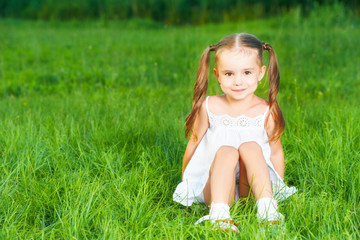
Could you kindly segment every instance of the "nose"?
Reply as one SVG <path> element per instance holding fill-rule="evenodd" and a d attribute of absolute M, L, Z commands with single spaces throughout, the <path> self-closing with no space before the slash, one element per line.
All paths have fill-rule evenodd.
<path fill-rule="evenodd" d="M 242 78 L 238 76 L 234 78 L 234 85 L 237 86 L 241 85 L 243 82 Z"/>

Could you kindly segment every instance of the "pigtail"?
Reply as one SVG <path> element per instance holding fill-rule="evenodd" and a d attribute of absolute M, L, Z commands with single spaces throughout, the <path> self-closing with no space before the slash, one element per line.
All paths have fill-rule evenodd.
<path fill-rule="evenodd" d="M 193 125 L 201 107 L 201 106 L 205 99 L 208 86 L 209 63 L 210 61 L 210 51 L 216 50 L 215 49 L 215 45 L 211 45 L 205 49 L 201 57 L 200 64 L 198 70 L 196 81 L 194 88 L 194 92 L 192 104 L 192 109 L 189 115 L 187 116 L 186 121 L 186 128 L 185 135 L 187 139 L 190 139 L 192 132 Z M 196 136 L 194 136 L 195 138 L 196 140 Z"/>
<path fill-rule="evenodd" d="M 278 92 L 279 88 L 280 80 L 280 76 L 276 54 L 274 50 L 271 45 L 266 43 L 262 43 L 262 48 L 269 51 L 269 64 L 268 68 L 269 86 L 269 90 L 268 97 L 270 107 L 269 111 L 272 116 L 274 120 L 275 124 L 275 131 L 273 135 L 274 136 L 270 136 L 269 141 L 277 141 L 280 137 L 284 130 L 285 126 L 285 121 L 281 110 L 278 103 L 276 96 Z M 268 120 L 266 118 L 266 123 Z"/>

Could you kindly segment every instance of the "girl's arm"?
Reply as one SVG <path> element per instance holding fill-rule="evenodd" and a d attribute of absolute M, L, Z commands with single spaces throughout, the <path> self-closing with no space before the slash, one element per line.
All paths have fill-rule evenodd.
<path fill-rule="evenodd" d="M 271 152 L 270 159 L 276 171 L 280 176 L 283 180 L 284 178 L 284 169 L 285 165 L 284 160 L 284 154 L 280 139 L 279 139 L 274 142 L 269 142 L 270 148 L 271 148 Z M 268 121 L 266 125 L 266 129 L 268 136 L 272 136 L 273 132 L 274 134 L 274 129 L 275 125 L 274 120 L 270 114 Z"/>
<path fill-rule="evenodd" d="M 209 126 L 209 122 L 206 108 L 205 104 L 206 104 L 204 100 L 201 107 L 198 115 L 195 120 L 193 130 L 193 132 L 189 141 L 187 145 L 183 159 L 182 172 L 182 178 L 186 167 L 200 142 L 205 134 Z M 195 136 L 196 134 L 196 138 L 195 140 Z"/>

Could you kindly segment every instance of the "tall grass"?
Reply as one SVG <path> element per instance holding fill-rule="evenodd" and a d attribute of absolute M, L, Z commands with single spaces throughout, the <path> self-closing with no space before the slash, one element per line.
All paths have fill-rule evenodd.
<path fill-rule="evenodd" d="M 358 72 L 360 50 L 356 47 L 360 34 L 360 21 L 346 14 L 343 8 L 321 8 L 305 19 L 296 10 L 287 16 L 260 21 L 206 25 L 199 27 L 164 27 L 149 23 L 145 29 L 138 21 L 122 22 L 54 23 L 0 20 L 0 32 L 4 33 L 0 39 L 0 130 L 0 147 L 1 153 L 0 170 L 0 215 L 1 237 L 5 239 L 146 239 L 221 238 L 228 237 L 264 239 L 359 239 L 360 183 L 360 138 L 358 96 L 360 89 L 360 76 Z M 231 209 L 233 217 L 240 225 L 240 235 L 215 231 L 207 224 L 195 227 L 194 222 L 208 211 L 202 204 L 186 208 L 172 201 L 172 194 L 181 177 L 182 156 L 186 145 L 184 134 L 184 120 L 191 107 L 192 88 L 200 55 L 204 48 L 215 43 L 222 37 L 233 32 L 249 32 L 272 44 L 278 55 L 281 73 L 281 86 L 279 101 L 285 115 L 287 126 L 282 141 L 286 157 L 286 182 L 297 187 L 299 192 L 279 205 L 286 218 L 283 229 L 260 227 L 256 220 L 255 205 L 252 201 L 237 202 Z M 213 76 L 209 88 L 209 94 L 221 93 Z M 262 85 L 257 93 L 266 97 L 266 86 Z"/>

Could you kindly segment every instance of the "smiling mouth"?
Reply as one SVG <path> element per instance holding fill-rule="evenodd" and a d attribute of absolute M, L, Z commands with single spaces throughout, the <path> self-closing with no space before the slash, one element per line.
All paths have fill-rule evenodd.
<path fill-rule="evenodd" d="M 238 92 L 242 92 L 246 90 L 247 89 L 234 89 L 231 91 Z"/>

